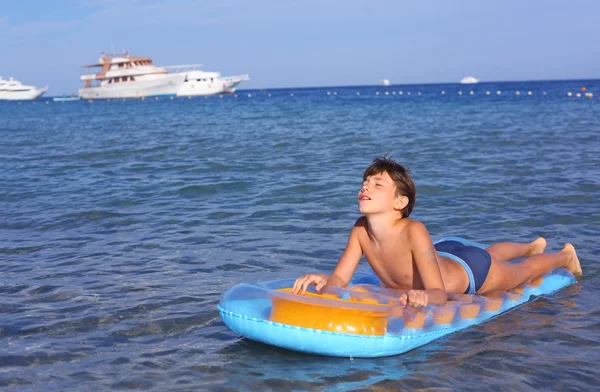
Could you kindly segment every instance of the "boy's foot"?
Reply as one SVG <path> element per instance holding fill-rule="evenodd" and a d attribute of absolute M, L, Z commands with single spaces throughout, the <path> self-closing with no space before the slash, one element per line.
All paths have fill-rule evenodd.
<path fill-rule="evenodd" d="M 545 249 L 547 244 L 546 240 L 542 237 L 540 237 L 530 243 L 531 247 L 530 250 L 527 256 L 531 256 L 537 254 L 543 253 Z"/>
<path fill-rule="evenodd" d="M 561 251 L 561 253 L 568 255 L 568 259 L 565 268 L 571 272 L 578 278 L 582 277 L 583 273 L 580 264 L 576 251 L 573 245 L 566 243 Z"/>

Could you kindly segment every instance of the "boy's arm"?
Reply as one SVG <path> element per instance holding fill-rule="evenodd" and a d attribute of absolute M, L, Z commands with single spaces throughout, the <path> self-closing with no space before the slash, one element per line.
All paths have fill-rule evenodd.
<path fill-rule="evenodd" d="M 347 245 L 332 274 L 329 276 L 322 274 L 310 274 L 296 280 L 293 287 L 292 292 L 295 293 L 299 292 L 304 293 L 310 284 L 315 284 L 318 291 L 322 289 L 325 285 L 330 286 L 344 287 L 348 285 L 357 267 L 362 255 L 362 249 L 358 237 L 358 231 L 363 230 L 365 223 L 360 220 L 365 218 L 359 218 L 355 224 L 350 234 Z"/>
<path fill-rule="evenodd" d="M 425 289 L 420 293 L 416 290 L 410 290 L 405 296 L 406 303 L 410 305 L 424 306 L 429 304 L 436 305 L 444 305 L 447 301 L 447 295 L 438 262 L 437 254 L 430 236 L 425 226 L 419 222 L 413 221 L 410 228 L 409 237 L 413 255 L 413 259 Z"/>

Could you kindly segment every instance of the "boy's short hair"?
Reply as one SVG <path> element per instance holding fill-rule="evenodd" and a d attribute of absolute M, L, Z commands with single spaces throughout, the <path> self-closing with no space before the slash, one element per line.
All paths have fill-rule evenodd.
<path fill-rule="evenodd" d="M 395 183 L 397 195 L 406 196 L 409 200 L 409 202 L 401 212 L 403 218 L 408 217 L 411 213 L 416 200 L 416 188 L 410 174 L 410 170 L 390 158 L 384 156 L 375 158 L 373 162 L 365 171 L 363 175 L 363 181 L 365 181 L 368 177 L 386 172 Z"/>

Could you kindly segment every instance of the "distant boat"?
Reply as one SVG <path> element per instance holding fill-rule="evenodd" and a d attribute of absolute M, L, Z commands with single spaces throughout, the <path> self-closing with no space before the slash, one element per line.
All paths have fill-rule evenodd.
<path fill-rule="evenodd" d="M 386 79 L 382 79 L 381 81 L 380 79 L 380 84 L 383 86 L 387 86 L 391 85 L 391 84 L 390 80 Z"/>
<path fill-rule="evenodd" d="M 0 77 L 0 100 L 33 100 L 38 98 L 44 94 L 47 90 L 47 85 L 45 88 L 39 89 L 33 86 L 23 85 L 20 81 L 16 80 L 11 77 L 7 80 Z"/>
<path fill-rule="evenodd" d="M 223 94 L 231 94 L 235 92 L 239 84 L 250 79 L 248 74 L 222 77 L 219 72 L 208 72 L 197 69 L 199 65 L 192 66 L 173 66 L 168 68 L 183 69 L 187 67 L 193 67 L 185 71 L 187 75 L 185 80 L 176 96 L 201 96 Z"/>
<path fill-rule="evenodd" d="M 99 68 L 100 71 L 82 75 L 80 79 L 85 82 L 84 88 L 79 89 L 78 95 L 82 99 L 138 98 L 165 95 L 175 96 L 180 88 L 186 77 L 185 73 L 170 74 L 167 68 L 155 66 L 151 58 L 145 57 L 131 56 L 127 53 L 123 54 L 103 54 L 96 64 L 82 66 L 89 69 Z"/>
<path fill-rule="evenodd" d="M 79 97 L 74 95 L 68 96 L 64 95 L 63 97 L 54 97 L 53 100 L 55 102 L 61 102 L 78 101 L 79 99 Z"/>
<path fill-rule="evenodd" d="M 460 83 L 463 84 L 474 84 L 479 83 L 479 80 L 476 78 L 472 76 L 468 76 L 461 79 Z"/>

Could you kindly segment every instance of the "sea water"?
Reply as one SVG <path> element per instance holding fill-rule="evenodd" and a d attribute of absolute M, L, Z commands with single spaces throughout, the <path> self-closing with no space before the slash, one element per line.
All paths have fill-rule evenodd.
<path fill-rule="evenodd" d="M 593 390 L 600 381 L 600 297 L 598 265 L 600 221 L 600 81 L 564 81 L 437 85 L 377 86 L 239 91 L 235 96 L 55 103 L 48 99 L 0 104 L 0 386 L 16 391 L 115 390 L 189 391 L 392 390 L 435 388 L 458 390 Z M 297 353 L 241 339 L 221 322 L 216 306 L 223 292 L 241 282 L 297 277 L 310 272 L 331 272 L 340 256 L 353 223 L 358 218 L 357 197 L 364 169 L 378 156 L 388 154 L 411 169 L 418 190 L 413 218 L 425 223 L 433 239 L 456 234 L 482 242 L 548 240 L 548 251 L 558 251 L 566 241 L 575 244 L 586 276 L 576 285 L 486 322 L 399 356 L 373 359 L 331 358 Z"/>

